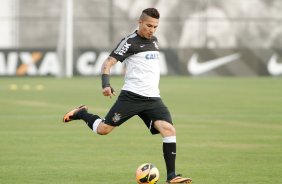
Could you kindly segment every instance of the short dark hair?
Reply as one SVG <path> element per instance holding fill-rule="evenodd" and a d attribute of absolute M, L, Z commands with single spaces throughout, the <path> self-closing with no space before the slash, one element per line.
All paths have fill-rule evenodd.
<path fill-rule="evenodd" d="M 146 14 L 146 15 L 156 19 L 159 19 L 160 17 L 160 15 L 157 9 L 153 8 L 148 8 L 143 10 L 141 15 L 140 18 L 143 18 L 143 15 Z"/>

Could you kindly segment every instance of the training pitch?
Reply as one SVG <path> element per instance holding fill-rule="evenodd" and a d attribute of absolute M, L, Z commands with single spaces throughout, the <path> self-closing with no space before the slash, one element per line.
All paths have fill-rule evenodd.
<path fill-rule="evenodd" d="M 81 104 L 87 104 L 90 112 L 96 113 L 103 117 L 117 97 L 110 98 L 102 97 L 100 77 L 75 78 L 71 79 L 41 78 L 11 78 L 1 77 L 0 82 L 0 102 L 1 106 L 0 117 L 0 183 L 7 184 L 18 184 L 22 183 L 35 184 L 103 184 L 135 184 L 135 173 L 136 167 L 145 162 L 154 163 L 160 171 L 160 184 L 165 182 L 165 166 L 162 155 L 162 138 L 158 135 L 152 136 L 139 118 L 133 118 L 106 136 L 95 135 L 82 121 L 77 121 L 66 124 L 62 123 L 62 117 L 69 110 Z M 282 78 L 222 78 L 162 77 L 160 85 L 162 99 L 170 109 L 177 132 L 177 172 L 192 178 L 194 184 L 281 184 L 282 174 Z M 123 79 L 119 77 L 112 77 L 112 84 L 118 93 L 122 85 Z"/>

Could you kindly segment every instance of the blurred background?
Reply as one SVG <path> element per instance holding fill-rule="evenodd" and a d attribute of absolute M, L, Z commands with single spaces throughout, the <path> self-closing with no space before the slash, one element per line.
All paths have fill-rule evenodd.
<path fill-rule="evenodd" d="M 161 17 L 160 24 L 156 34 L 159 39 L 159 45 L 161 49 L 165 64 L 162 74 L 175 75 L 205 75 L 209 76 L 218 75 L 246 76 L 273 75 L 277 76 L 282 74 L 281 65 L 274 65 L 279 63 L 282 44 L 282 0 L 175 0 L 171 1 L 165 0 L 51 0 L 0 0 L 0 69 L 0 76 L 11 75 L 65 75 L 69 76 L 76 75 L 97 75 L 95 68 L 99 67 L 99 55 L 103 59 L 116 45 L 123 37 L 137 29 L 137 20 L 142 10 L 148 7 L 155 7 L 160 11 Z M 52 58 L 57 62 L 49 61 L 49 65 L 58 65 L 56 72 L 47 72 L 40 74 L 33 72 L 12 72 L 12 58 L 11 53 L 18 53 L 15 69 L 23 63 L 20 51 L 26 51 L 34 55 L 34 51 L 40 51 L 37 67 L 45 60 Z M 189 70 L 188 64 L 193 55 L 197 54 L 199 63 L 237 53 L 240 55 L 237 62 L 223 65 L 213 70 L 199 74 Z M 85 67 L 78 63 L 82 56 L 89 59 L 84 59 Z M 47 58 L 43 56 L 49 53 L 55 53 L 53 57 Z M 270 67 L 268 62 L 273 61 Z M 71 70 L 68 75 L 66 70 Z M 86 65 L 91 67 L 87 69 Z"/>

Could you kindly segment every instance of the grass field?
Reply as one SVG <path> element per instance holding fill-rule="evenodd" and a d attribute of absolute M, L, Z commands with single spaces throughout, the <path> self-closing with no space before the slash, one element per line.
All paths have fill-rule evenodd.
<path fill-rule="evenodd" d="M 88 78 L 59 79 L 49 78 L 0 78 L 0 102 L 1 106 L 0 117 L 0 183 L 7 184 L 13 183 L 36 184 L 99 184 L 103 183 L 114 184 L 135 184 L 135 170 L 137 166 L 145 162 L 152 162 L 159 168 L 161 175 L 159 183 L 165 183 L 165 167 L 162 155 L 162 141 L 159 135 L 151 136 L 139 118 L 132 119 L 106 136 L 100 136 L 93 134 L 89 128 L 81 121 L 66 124 L 62 123 L 62 117 L 67 111 L 80 104 L 86 104 L 90 107 L 89 111 L 104 116 L 109 108 L 116 98 L 110 99 L 102 96 L 100 86 L 100 78 Z M 164 101 L 171 111 L 177 131 L 177 171 L 185 176 L 191 176 L 194 184 L 277 184 L 282 182 L 282 78 L 201 78 L 179 77 L 163 77 L 160 84 L 161 92 Z M 122 78 L 112 77 L 112 84 L 118 91 L 122 84 Z"/>

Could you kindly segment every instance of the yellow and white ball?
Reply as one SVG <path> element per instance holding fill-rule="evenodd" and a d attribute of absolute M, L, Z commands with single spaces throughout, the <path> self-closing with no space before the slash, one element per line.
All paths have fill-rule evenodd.
<path fill-rule="evenodd" d="M 149 163 L 144 163 L 137 168 L 136 173 L 136 180 L 138 184 L 156 184 L 158 181 L 160 176 L 158 168 L 153 164 Z"/>

